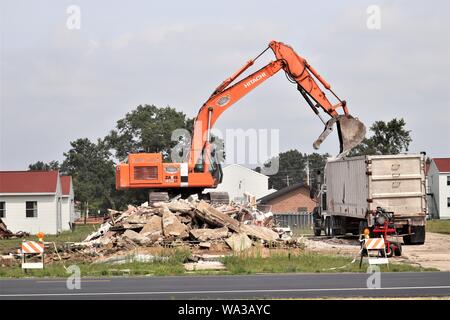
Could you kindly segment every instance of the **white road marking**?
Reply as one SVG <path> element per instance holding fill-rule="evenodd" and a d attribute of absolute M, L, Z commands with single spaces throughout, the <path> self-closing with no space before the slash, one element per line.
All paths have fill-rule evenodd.
<path fill-rule="evenodd" d="M 65 283 L 68 281 L 66 280 L 37 280 L 36 283 Z M 82 278 L 81 283 L 96 282 L 110 282 L 112 281 L 107 279 L 103 280 L 99 280 L 101 279 L 95 280 L 83 280 Z"/>
<path fill-rule="evenodd" d="M 377 288 L 322 288 L 300 289 L 271 289 L 241 290 L 223 290 L 225 291 L 217 290 L 193 291 L 166 291 L 144 292 L 104 292 L 82 293 L 48 293 L 26 294 L 0 294 L 0 297 L 28 297 L 51 296 L 90 296 L 113 295 L 148 295 L 171 294 L 191 294 L 238 293 L 261 293 L 268 292 L 266 293 L 287 292 L 310 292 L 333 291 L 371 291 L 396 290 L 410 290 L 433 289 L 450 289 L 450 286 L 425 286 L 421 287 L 390 287 L 375 289 Z"/>

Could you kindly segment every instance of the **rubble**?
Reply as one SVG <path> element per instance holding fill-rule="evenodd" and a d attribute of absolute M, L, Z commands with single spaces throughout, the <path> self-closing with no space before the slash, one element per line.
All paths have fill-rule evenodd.
<path fill-rule="evenodd" d="M 0 217 L 0 239 L 20 238 L 22 238 L 30 235 L 29 234 L 29 233 L 21 231 L 14 233 L 12 231 L 8 230 L 6 225 L 2 220 Z"/>
<path fill-rule="evenodd" d="M 172 247 L 187 246 L 199 252 L 222 253 L 246 250 L 253 246 L 254 242 L 265 245 L 281 244 L 292 246 L 297 245 L 285 232 L 273 226 L 273 218 L 270 212 L 264 213 L 257 210 L 254 206 L 230 204 L 223 205 L 211 204 L 203 200 L 198 200 L 195 196 L 187 199 L 176 199 L 169 202 L 161 202 L 145 203 L 138 207 L 129 205 L 126 211 L 109 210 L 109 218 L 101 225 L 99 229 L 91 234 L 82 243 L 73 243 L 68 250 L 78 254 L 83 254 L 101 261 L 112 255 L 119 257 L 122 253 L 141 247 Z M 122 257 L 118 261 L 129 260 Z"/>
<path fill-rule="evenodd" d="M 217 239 L 226 238 L 228 235 L 228 228 L 224 226 L 225 227 L 214 229 L 207 228 L 203 229 L 196 229 L 190 230 L 190 235 L 194 238 L 200 241 L 217 240 Z"/>
<path fill-rule="evenodd" d="M 233 251 L 237 251 L 237 252 L 245 250 L 251 247 L 252 246 L 252 242 L 250 238 L 247 235 L 239 233 L 235 233 L 237 234 L 234 234 L 230 237 L 225 240 L 225 241 L 230 247 Z"/>
<path fill-rule="evenodd" d="M 169 209 L 164 207 L 163 209 L 163 213 L 162 222 L 163 233 L 165 237 L 178 237 L 184 239 L 188 237 L 188 227 L 179 220 Z"/>
<path fill-rule="evenodd" d="M 218 261 L 199 261 L 197 262 L 192 262 L 186 263 L 184 264 L 185 270 L 190 271 L 201 271 L 218 270 L 222 270 L 226 269 L 223 263 L 222 263 Z"/>

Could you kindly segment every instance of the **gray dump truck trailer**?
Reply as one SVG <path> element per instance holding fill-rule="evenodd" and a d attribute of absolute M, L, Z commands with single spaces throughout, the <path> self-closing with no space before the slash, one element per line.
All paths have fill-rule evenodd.
<path fill-rule="evenodd" d="M 347 233 L 360 234 L 365 227 L 373 227 L 375 223 L 375 212 L 378 206 L 393 213 L 393 223 L 398 235 L 402 236 L 404 244 L 423 244 L 425 240 L 426 209 L 425 170 L 425 159 L 423 154 L 403 155 L 384 155 L 352 157 L 341 159 L 329 159 L 324 169 L 324 184 L 320 186 L 318 206 L 314 209 L 314 235 L 320 235 L 322 231 L 329 236 L 343 235 Z"/>

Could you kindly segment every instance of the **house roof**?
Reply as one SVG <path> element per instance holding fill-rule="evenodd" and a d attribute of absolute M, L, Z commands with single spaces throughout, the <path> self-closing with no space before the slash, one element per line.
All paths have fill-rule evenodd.
<path fill-rule="evenodd" d="M 284 188 L 277 191 L 269 194 L 257 200 L 262 204 L 267 203 L 267 202 L 277 198 L 286 194 L 290 192 L 304 187 L 309 189 L 309 187 L 302 182 Z"/>
<path fill-rule="evenodd" d="M 258 175 L 266 178 L 270 178 L 268 176 L 254 170 L 239 164 L 231 164 L 224 167 L 223 170 L 228 170 L 234 167 L 242 168 L 255 175 Z"/>
<path fill-rule="evenodd" d="M 59 171 L 0 171 L 0 193 L 56 193 L 57 183 L 59 176 Z"/>
<path fill-rule="evenodd" d="M 434 161 L 439 172 L 443 173 L 444 172 L 450 172 L 450 158 L 433 158 L 432 160 Z"/>
<path fill-rule="evenodd" d="M 71 185 L 71 176 L 61 176 L 61 183 L 62 191 L 62 195 L 69 195 L 71 190 L 70 191 Z"/>

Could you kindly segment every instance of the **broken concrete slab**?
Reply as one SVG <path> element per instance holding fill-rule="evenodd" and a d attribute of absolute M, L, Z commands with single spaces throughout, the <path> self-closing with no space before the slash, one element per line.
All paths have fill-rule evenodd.
<path fill-rule="evenodd" d="M 226 268 L 222 262 L 216 261 L 200 261 L 198 262 L 194 262 L 186 263 L 184 264 L 185 270 L 189 271 L 216 270 L 225 270 Z"/>
<path fill-rule="evenodd" d="M 166 204 L 169 210 L 173 212 L 178 212 L 186 214 L 190 213 L 192 211 L 192 207 L 190 203 L 184 201 L 178 200 L 180 201 L 173 201 L 167 204 Z"/>
<path fill-rule="evenodd" d="M 169 237 L 172 236 L 182 238 L 187 238 L 188 236 L 188 227 L 179 221 L 175 215 L 167 208 L 164 208 L 163 212 L 162 221 L 163 233 L 165 237 Z"/>
<path fill-rule="evenodd" d="M 145 245 L 150 243 L 150 239 L 134 231 L 129 229 L 130 230 L 126 230 L 123 235 L 123 238 L 126 238 L 138 244 Z"/>
<path fill-rule="evenodd" d="M 225 240 L 225 241 L 230 248 L 234 251 L 240 252 L 249 248 L 252 246 L 252 241 L 247 235 L 239 233 L 235 233 L 230 237 L 226 239 Z"/>
<path fill-rule="evenodd" d="M 241 225 L 241 231 L 253 238 L 260 239 L 268 242 L 275 241 L 280 238 L 279 237 L 278 233 L 268 228 L 260 226 L 252 225 L 243 225 L 245 224 Z"/>
<path fill-rule="evenodd" d="M 220 227 L 222 228 L 211 229 L 207 228 L 203 229 L 194 229 L 190 230 L 190 235 L 197 240 L 202 241 L 214 240 L 218 239 L 225 238 L 228 236 L 228 228 L 226 227 Z"/>
<path fill-rule="evenodd" d="M 156 215 L 154 215 L 149 219 L 140 232 L 141 235 L 145 236 L 162 235 L 162 218 Z"/>
<path fill-rule="evenodd" d="M 200 242 L 199 245 L 199 247 L 204 248 L 208 248 L 208 250 L 211 246 L 211 242 Z"/>
<path fill-rule="evenodd" d="M 101 236 L 107 232 L 108 232 L 111 227 L 111 225 L 109 222 L 105 222 L 107 223 L 102 224 L 96 232 L 94 232 L 86 237 L 84 241 L 84 242 L 88 242 Z"/>
<path fill-rule="evenodd" d="M 212 226 L 221 227 L 225 226 L 234 231 L 239 233 L 239 222 L 229 216 L 210 206 L 209 204 L 202 200 L 196 205 L 195 209 L 195 213 L 196 217 L 203 221 Z"/>

